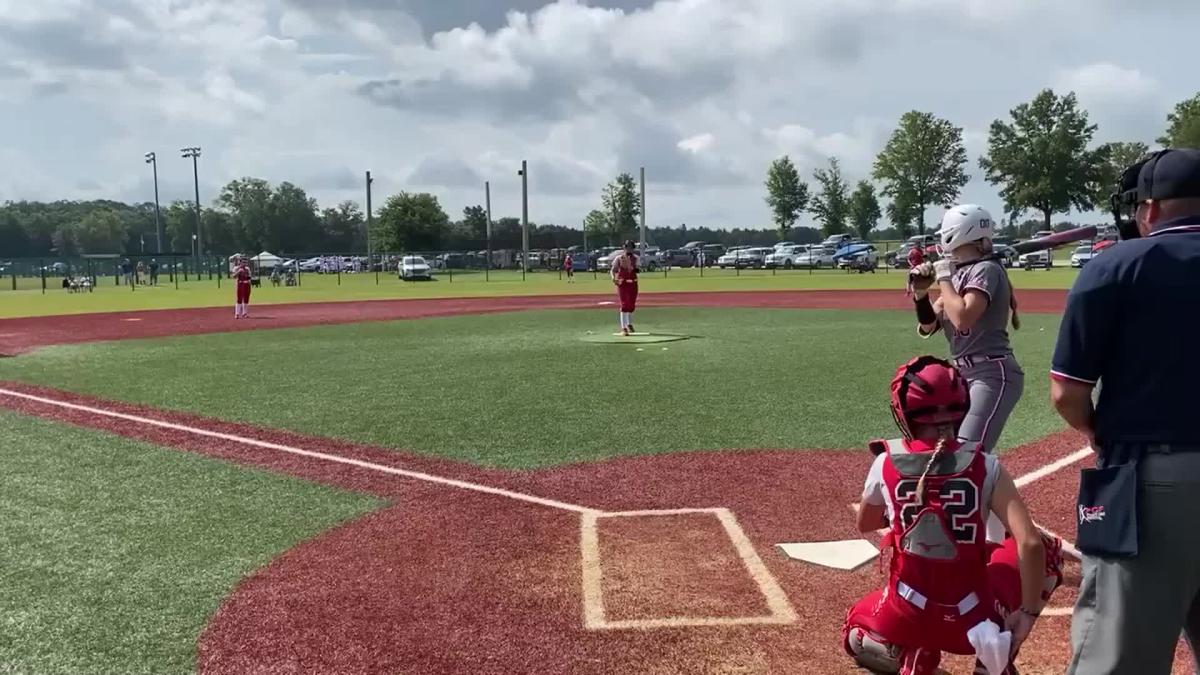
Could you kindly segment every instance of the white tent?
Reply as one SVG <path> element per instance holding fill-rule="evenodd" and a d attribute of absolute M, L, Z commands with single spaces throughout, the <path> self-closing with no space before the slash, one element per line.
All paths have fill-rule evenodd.
<path fill-rule="evenodd" d="M 267 251 L 263 251 L 257 255 L 250 258 L 259 268 L 273 268 L 279 265 L 283 262 L 283 259 Z"/>

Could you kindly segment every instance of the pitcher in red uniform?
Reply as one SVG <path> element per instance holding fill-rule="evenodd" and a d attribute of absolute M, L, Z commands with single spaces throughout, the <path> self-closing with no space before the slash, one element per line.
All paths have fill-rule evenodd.
<path fill-rule="evenodd" d="M 1013 481 L 992 453 L 980 452 L 978 444 L 956 442 L 957 431 L 969 408 L 967 382 L 950 363 L 932 356 L 921 356 L 900 367 L 893 381 L 891 408 L 904 438 L 871 443 L 877 455 L 866 480 L 857 526 L 865 533 L 887 527 L 880 556 L 892 551 L 887 586 L 866 596 L 849 611 L 843 630 L 843 647 L 857 665 L 873 673 L 935 674 L 943 652 L 977 656 L 976 674 L 1014 675 L 1012 661 L 1053 591 L 1062 583 L 1061 540 L 1040 532 L 1033 523 Z M 999 545 L 985 540 L 988 513 L 995 512 L 1011 534 Z"/>
<path fill-rule="evenodd" d="M 611 259 L 611 277 L 617 288 L 620 306 L 620 316 L 621 334 L 629 335 L 635 332 L 632 322 L 632 315 L 636 308 L 636 302 L 638 294 L 638 259 L 636 253 L 636 243 L 631 240 L 625 240 L 622 251 Z"/>
<path fill-rule="evenodd" d="M 235 268 L 233 273 L 236 283 L 235 319 L 244 318 L 248 318 L 248 308 L 251 291 L 251 279 L 252 275 L 249 265 L 244 257 L 240 256 L 235 259 Z"/>

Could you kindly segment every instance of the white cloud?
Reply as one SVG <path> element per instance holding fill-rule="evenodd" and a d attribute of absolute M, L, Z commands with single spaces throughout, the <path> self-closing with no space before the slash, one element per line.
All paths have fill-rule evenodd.
<path fill-rule="evenodd" d="M 681 149 L 686 150 L 694 154 L 702 152 L 710 148 L 715 143 L 715 137 L 710 133 L 705 132 L 682 140 L 676 145 Z"/>
<path fill-rule="evenodd" d="M 494 3 L 350 0 L 0 0 L 0 115 L 6 122 L 5 165 L 24 169 L 0 180 L 4 198 L 61 198 L 104 193 L 119 199 L 146 199 L 147 177 L 140 153 L 157 148 L 165 200 L 190 193 L 190 165 L 164 159 L 182 145 L 202 144 L 202 198 L 232 178 L 248 175 L 310 183 L 322 205 L 361 197 L 361 171 L 373 169 L 378 199 L 423 180 L 453 215 L 482 199 L 480 181 L 491 180 L 496 218 L 519 211 L 519 162 L 530 161 L 531 211 L 539 222 L 579 223 L 614 174 L 646 167 L 650 222 L 751 226 L 770 225 L 760 186 L 769 161 L 787 152 L 807 177 L 830 156 L 839 156 L 848 179 L 864 178 L 900 113 L 925 109 L 964 127 L 972 179 L 963 196 L 999 213 L 1000 201 L 977 167 L 989 123 L 1048 85 L 1076 92 L 1100 128 L 1097 140 L 1149 140 L 1161 132 L 1168 107 L 1196 90 L 1180 63 L 1186 62 L 1200 5 L 1179 0 L 1156 0 L 1154 16 L 1143 16 L 1112 0 L 803 0 L 558 0 L 501 0 L 507 15 Z M 1155 34 L 1156 50 L 1128 51 L 1115 63 L 1110 48 L 1132 34 Z"/>

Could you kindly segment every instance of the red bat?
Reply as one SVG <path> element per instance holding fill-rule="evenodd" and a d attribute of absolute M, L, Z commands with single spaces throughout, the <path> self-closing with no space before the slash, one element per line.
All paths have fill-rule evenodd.
<path fill-rule="evenodd" d="M 1020 254 L 1054 248 L 1082 240 L 1095 238 L 1098 231 L 1096 226 L 1084 226 L 1014 244 L 1010 247 Z M 937 246 L 926 247 L 925 254 L 937 254 Z"/>

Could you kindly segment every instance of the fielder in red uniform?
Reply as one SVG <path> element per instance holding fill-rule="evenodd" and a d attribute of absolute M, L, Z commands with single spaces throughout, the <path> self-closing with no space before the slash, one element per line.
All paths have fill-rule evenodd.
<path fill-rule="evenodd" d="M 567 253 L 564 259 L 563 263 L 567 278 L 568 283 L 572 283 L 574 274 L 573 263 L 573 256 L 569 253 Z"/>
<path fill-rule="evenodd" d="M 624 336 L 635 332 L 632 323 L 632 315 L 635 311 L 638 292 L 638 267 L 635 242 L 631 240 L 624 241 L 623 251 L 612 258 L 611 267 L 611 277 L 617 288 L 620 305 L 620 319 L 621 331 Z"/>
<path fill-rule="evenodd" d="M 920 246 L 913 246 L 907 254 L 907 262 L 910 270 L 922 264 L 925 260 L 924 252 Z M 913 291 L 912 280 L 911 282 L 911 275 L 906 285 L 906 295 L 912 296 Z"/>
<path fill-rule="evenodd" d="M 250 299 L 251 289 L 251 270 L 244 258 L 238 257 L 235 262 L 234 276 L 236 283 L 235 319 L 242 318 L 248 318 L 248 307 Z"/>
<path fill-rule="evenodd" d="M 866 481 L 857 527 L 864 533 L 887 527 L 881 554 L 892 551 L 887 586 L 866 596 L 849 611 L 843 630 L 843 647 L 859 666 L 876 673 L 935 674 L 943 652 L 977 656 L 976 673 L 1015 675 L 1012 661 L 1053 591 L 1062 583 L 1061 540 L 1041 533 L 1034 525 L 1012 479 L 991 453 L 980 452 L 978 444 L 956 442 L 957 431 L 969 408 L 967 383 L 950 363 L 932 356 L 921 356 L 900 367 L 892 384 L 892 412 L 904 438 L 872 443 L 878 453 Z M 1001 545 L 986 541 L 986 523 L 990 512 L 995 512 L 1011 534 Z"/>

